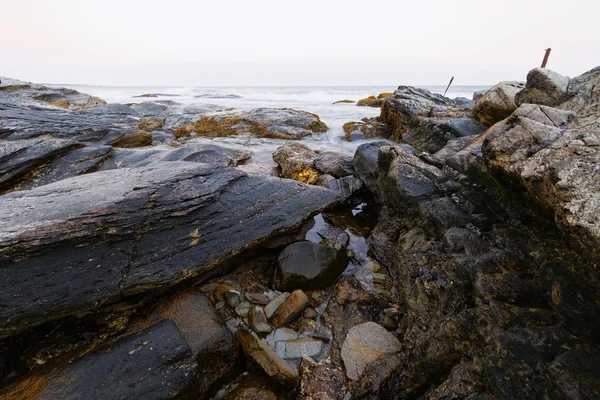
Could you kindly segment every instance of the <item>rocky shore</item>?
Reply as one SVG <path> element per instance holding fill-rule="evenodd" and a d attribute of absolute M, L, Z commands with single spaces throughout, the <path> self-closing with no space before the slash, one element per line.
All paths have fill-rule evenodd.
<path fill-rule="evenodd" d="M 344 124 L 345 141 L 364 141 L 353 155 L 307 146 L 301 138 L 322 135 L 328 128 L 318 116 L 301 110 L 266 108 L 242 110 L 164 100 L 125 104 L 110 104 L 87 94 L 3 78 L 0 87 L 0 232 L 0 397 L 4 399 L 342 399 L 600 399 L 600 286 L 598 273 L 600 240 L 600 67 L 572 79 L 545 69 L 532 69 L 525 82 L 502 82 L 471 99 L 453 99 L 409 86 L 340 107 L 381 106 L 381 116 Z M 240 168 L 253 159 L 252 150 L 212 143 L 210 139 L 234 136 L 286 141 L 273 153 L 278 175 L 250 173 Z"/>

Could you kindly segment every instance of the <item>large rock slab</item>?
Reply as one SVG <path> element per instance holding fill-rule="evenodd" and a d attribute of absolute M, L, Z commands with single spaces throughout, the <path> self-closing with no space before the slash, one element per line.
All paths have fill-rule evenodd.
<path fill-rule="evenodd" d="M 151 326 L 163 320 L 170 320 L 174 322 L 196 359 L 198 364 L 199 376 L 196 393 L 199 398 L 203 398 L 208 393 L 219 387 L 214 387 L 225 379 L 233 377 L 240 354 L 238 345 L 229 329 L 225 325 L 223 318 L 215 309 L 207 296 L 201 293 L 191 291 L 178 295 L 167 302 L 156 307 L 149 316 L 129 328 L 132 331 Z"/>
<path fill-rule="evenodd" d="M 170 162 L 143 168 L 111 170 L 71 178 L 28 191 L 14 192 L 0 197 L 0 209 L 5 211 L 0 227 L 0 267 L 5 278 L 0 285 L 0 336 L 7 336 L 52 319 L 101 306 L 125 296 L 171 285 L 188 278 L 218 273 L 216 267 L 224 260 L 269 238 L 295 228 L 314 213 L 337 200 L 336 193 L 325 189 L 271 177 L 249 175 L 234 169 L 180 162 Z"/>
<path fill-rule="evenodd" d="M 158 323 L 146 329 L 103 346 L 94 351 L 61 367 L 44 374 L 31 376 L 8 387 L 0 392 L 0 396 L 4 398 L 28 400 L 37 399 L 86 399 L 95 400 L 138 398 L 168 399 L 183 397 L 195 389 L 198 371 L 198 365 L 190 348 L 174 322 L 166 320 Z"/>

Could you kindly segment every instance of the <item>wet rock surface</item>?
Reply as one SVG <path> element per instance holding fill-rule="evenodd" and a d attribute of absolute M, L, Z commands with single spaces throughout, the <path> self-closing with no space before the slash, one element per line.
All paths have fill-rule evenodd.
<path fill-rule="evenodd" d="M 426 90 L 407 86 L 400 86 L 393 94 L 385 99 L 381 113 L 381 121 L 386 124 L 385 137 L 411 145 L 420 150 L 431 152 L 439 151 L 449 140 L 467 136 L 477 135 L 483 132 L 486 128 L 483 124 L 476 120 L 470 107 L 440 95 L 432 93 Z"/>
<path fill-rule="evenodd" d="M 278 258 L 279 272 L 281 279 L 281 290 L 308 289 L 314 289 L 327 287 L 344 271 L 348 264 L 349 258 L 347 257 L 345 248 L 338 249 L 321 245 L 307 241 L 292 244 L 284 249 Z"/>
<path fill-rule="evenodd" d="M 103 399 L 112 398 L 134 398 L 138 397 L 167 399 L 181 397 L 194 390 L 198 365 L 193 353 L 174 323 L 170 321 L 163 321 L 151 327 L 107 345 L 88 355 L 49 373 L 30 377 L 7 388 L 0 392 L 5 398 L 20 399 L 45 399 L 68 398 Z"/>
<path fill-rule="evenodd" d="M 320 188 L 308 186 L 292 181 L 281 181 L 275 178 L 250 176 L 239 171 L 211 166 L 172 162 L 162 166 L 99 172 L 65 180 L 29 191 L 11 193 L 0 198 L 1 207 L 9 211 L 0 230 L 3 250 L 0 262 L 9 279 L 2 285 L 2 337 L 51 319 L 92 308 L 123 296 L 170 285 L 208 271 L 216 260 L 224 259 L 253 243 L 295 226 L 312 213 L 336 200 L 336 193 Z M 66 248 L 74 248 L 66 259 L 60 256 Z M 36 300 L 41 293 L 45 299 L 42 305 Z M 13 297 L 19 292 L 27 301 Z"/>
<path fill-rule="evenodd" d="M 596 164 L 594 140 L 598 115 L 596 94 L 597 74 L 592 70 L 576 79 L 583 90 L 572 94 L 555 108 L 531 104 L 516 105 L 511 94 L 501 95 L 493 89 L 477 101 L 479 105 L 492 100 L 486 123 L 498 122 L 484 133 L 472 138 L 453 139 L 434 154 L 415 154 L 402 147 L 370 143 L 355 153 L 355 169 L 382 206 L 378 222 L 369 240 L 376 257 L 390 268 L 400 307 L 398 325 L 401 347 L 397 353 L 384 355 L 367 366 L 353 391 L 353 398 L 457 398 L 475 396 L 482 398 L 559 398 L 586 397 L 591 393 L 584 382 L 596 382 L 585 367 L 574 381 L 575 372 L 556 372 L 553 361 L 571 357 L 573 347 L 595 353 L 597 327 L 592 318 L 599 310 L 595 304 L 598 287 L 593 265 L 597 263 L 595 236 L 594 204 L 588 196 L 598 187 L 589 180 L 595 173 L 586 167 Z M 537 85 L 549 96 L 536 95 L 541 103 L 558 98 L 556 86 Z"/>
<path fill-rule="evenodd" d="M 544 70 L 534 69 L 519 92 L 500 84 L 476 100 L 452 99 L 404 86 L 383 101 L 378 135 L 392 140 L 368 141 L 358 148 L 352 162 L 340 153 L 317 151 L 294 141 L 279 149 L 281 168 L 291 175 L 310 170 L 317 176 L 312 185 L 275 177 L 252 175 L 235 168 L 251 156 L 242 145 L 223 147 L 202 136 L 237 135 L 293 138 L 324 129 L 315 116 L 290 110 L 226 110 L 214 105 L 182 105 L 169 100 L 68 110 L 21 94 L 27 84 L 16 82 L 0 87 L 0 205 L 5 215 L 0 226 L 0 333 L 0 398 L 300 398 L 304 399 L 599 398 L 598 345 L 599 324 L 597 170 L 600 67 L 572 79 Z M 151 147 L 115 147 L 138 132 Z M 335 274 L 323 275 L 334 264 Z"/>
<path fill-rule="evenodd" d="M 343 129 L 345 134 L 342 138 L 347 141 L 351 142 L 357 140 L 371 139 L 378 137 L 385 137 L 387 133 L 386 125 L 382 122 L 378 116 L 374 118 L 364 118 L 358 122 L 349 122 L 343 125 Z"/>

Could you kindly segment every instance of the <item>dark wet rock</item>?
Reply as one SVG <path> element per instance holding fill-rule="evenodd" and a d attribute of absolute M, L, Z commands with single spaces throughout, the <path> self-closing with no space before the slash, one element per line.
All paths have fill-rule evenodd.
<path fill-rule="evenodd" d="M 371 192 L 376 192 L 377 188 L 378 168 L 377 169 L 379 149 L 383 146 L 393 145 L 394 143 L 389 141 L 380 140 L 363 144 L 357 148 L 354 158 L 354 168 L 358 177 Z M 416 153 L 419 153 L 415 150 Z"/>
<path fill-rule="evenodd" d="M 347 99 L 345 100 L 340 100 L 333 103 L 331 104 L 345 104 L 343 103 L 349 104 L 353 104 L 356 102 L 352 100 L 347 100 Z"/>
<path fill-rule="evenodd" d="M 350 328 L 342 347 L 341 354 L 348 378 L 354 380 L 358 380 L 362 375 L 366 367 L 385 354 L 395 353 L 399 351 L 401 346 L 399 341 L 383 327 L 374 322 L 367 322 Z"/>
<path fill-rule="evenodd" d="M 275 379 L 285 386 L 291 388 L 296 386 L 299 379 L 298 372 L 294 366 L 277 355 L 266 343 L 262 341 L 253 333 L 243 328 L 236 330 L 235 337 L 241 345 L 245 354 L 255 360 L 269 376 Z"/>
<path fill-rule="evenodd" d="M 49 320 L 101 306 L 125 296 L 167 286 L 198 275 L 219 272 L 213 265 L 274 235 L 296 227 L 314 212 L 337 200 L 336 194 L 325 189 L 303 185 L 297 182 L 269 177 L 247 175 L 234 169 L 180 162 L 172 162 L 144 168 L 103 171 L 64 180 L 28 191 L 10 193 L 0 198 L 6 211 L 0 231 L 3 250 L 0 263 L 7 278 L 2 285 L 0 301 L 2 318 L 1 336 L 7 336 Z"/>
<path fill-rule="evenodd" d="M 313 164 L 315 169 L 324 174 L 327 174 L 337 178 L 354 175 L 353 159 L 349 156 L 334 152 L 322 152 L 315 157 Z"/>
<path fill-rule="evenodd" d="M 318 177 L 316 184 L 317 186 L 321 186 L 335 191 L 340 193 L 340 194 L 343 199 L 347 199 L 349 198 L 362 188 L 362 181 L 354 176 L 346 176 L 342 178 L 337 179 L 330 175 L 325 174 Z"/>
<path fill-rule="evenodd" d="M 535 68 L 528 73 L 525 88 L 516 94 L 515 101 L 517 105 L 528 103 L 550 106 L 555 106 L 566 100 L 570 78 L 559 74 L 550 70 L 541 68 Z"/>
<path fill-rule="evenodd" d="M 72 140 L 60 139 L 38 139 L 36 140 L 20 140 L 8 141 L 0 140 L 0 191 L 5 191 L 14 185 L 30 178 L 35 172 L 62 155 L 72 150 L 84 146 Z"/>
<path fill-rule="evenodd" d="M 343 127 L 345 134 L 342 138 L 347 141 L 351 142 L 357 140 L 361 140 L 387 136 L 387 129 L 385 125 L 379 117 L 369 118 L 365 118 L 358 122 L 349 122 L 344 124 Z"/>
<path fill-rule="evenodd" d="M 243 380 L 224 400 L 282 400 L 285 398 L 283 390 L 276 386 L 268 377 L 251 375 Z"/>
<path fill-rule="evenodd" d="M 349 259 L 346 254 L 345 248 L 338 249 L 306 241 L 292 244 L 285 248 L 278 257 L 278 271 L 281 281 L 281 290 L 285 290 L 289 291 L 297 289 L 309 290 L 327 287 L 341 274 L 348 265 Z"/>
<path fill-rule="evenodd" d="M 410 144 L 420 150 L 432 152 L 438 151 L 450 140 L 461 137 L 479 134 L 485 130 L 485 126 L 475 120 L 469 106 L 462 103 L 457 104 L 452 100 L 438 94 L 434 94 L 426 90 L 412 87 L 400 86 L 393 95 L 386 98 L 381 113 L 381 119 L 387 126 L 387 135 L 390 139 Z"/>
<path fill-rule="evenodd" d="M 215 390 L 219 383 L 235 374 L 240 354 L 237 343 L 231 333 L 225 326 L 223 319 L 214 308 L 209 298 L 202 293 L 187 292 L 154 309 L 147 318 L 131 327 L 130 330 L 140 329 L 140 327 L 149 326 L 166 319 L 173 321 L 198 361 L 198 369 L 199 377 L 196 392 L 199 398 L 203 398 L 208 393 Z"/>
<path fill-rule="evenodd" d="M 555 381 L 567 398 L 582 398 L 591 399 L 600 397 L 600 375 L 597 368 L 598 363 L 600 359 L 598 351 L 591 352 L 581 351 L 567 351 L 554 359 L 549 368 L 552 375 Z"/>
<path fill-rule="evenodd" d="M 303 356 L 300 365 L 300 384 L 299 388 L 298 399 L 305 400 L 327 399 L 336 400 L 343 400 L 346 394 L 345 379 L 343 373 L 332 365 L 317 363 L 307 356 Z"/>
<path fill-rule="evenodd" d="M 276 328 L 284 326 L 292 322 L 301 315 L 303 311 L 309 304 L 308 298 L 302 290 L 295 290 L 290 294 L 276 310 L 270 318 L 270 324 Z"/>
<path fill-rule="evenodd" d="M 432 398 L 490 398 L 585 398 L 595 381 L 595 374 L 585 367 L 577 371 L 554 373 L 552 362 L 574 351 L 597 352 L 598 283 L 592 265 L 597 264 L 596 213 L 592 165 L 596 165 L 597 91 L 593 90 L 598 75 L 592 71 L 580 79 L 582 90 L 555 108 L 524 103 L 508 117 L 478 136 L 452 139 L 434 155 L 422 154 L 416 156 L 398 146 L 359 147 L 355 156 L 355 169 L 382 206 L 376 226 L 368 240 L 373 256 L 389 269 L 399 306 L 397 331 L 403 347 L 397 353 L 382 356 L 368 366 L 353 388 L 353 399 L 416 398 L 426 393 Z M 323 315 L 325 322 L 338 314 L 349 315 L 339 308 Z M 336 330 L 334 325 L 332 360 L 336 358 Z M 371 152 L 370 162 L 365 162 L 367 151 Z M 369 320 L 379 323 L 379 314 Z M 328 307 L 335 304 L 335 293 Z"/>
<path fill-rule="evenodd" d="M 336 226 L 325 223 L 316 230 L 317 235 L 323 239 L 320 243 L 327 246 L 332 247 L 336 249 L 340 249 L 345 247 L 349 244 L 350 238 L 348 234 L 342 229 Z"/>
<path fill-rule="evenodd" d="M 6 93 L 0 92 L 0 111 L 3 117 L 0 121 L 0 133 L 3 138 L 12 140 L 17 139 L 28 139 L 48 135 L 55 138 L 72 139 L 80 141 L 97 141 L 105 143 L 139 130 L 139 121 L 134 115 L 134 111 L 129 107 L 117 104 L 101 105 L 87 109 L 72 112 L 37 101 Z"/>
<path fill-rule="evenodd" d="M 165 399 L 181 397 L 193 392 L 197 383 L 198 365 L 193 353 L 173 321 L 162 321 L 146 329 L 103 346 L 63 366 L 45 373 L 31 376 L 4 389 L 3 398 L 30 399 L 82 398 L 89 399 L 136 398 L 158 398 Z"/>
<path fill-rule="evenodd" d="M 188 144 L 182 148 L 158 147 L 139 149 L 122 149 L 101 145 L 89 145 L 65 139 L 32 139 L 28 140 L 0 140 L 0 151 L 6 152 L 0 167 L 6 170 L 3 179 L 2 190 L 7 191 L 30 189 L 72 177 L 93 172 L 123 168 L 136 168 L 148 166 L 158 162 L 175 161 L 184 161 L 192 163 L 205 163 L 217 166 L 236 166 L 250 158 L 251 152 L 230 149 L 210 144 Z"/>
<path fill-rule="evenodd" d="M 505 81 L 494 86 L 490 89 L 478 100 L 473 108 L 473 112 L 480 122 L 487 125 L 491 125 L 509 116 L 518 106 L 515 100 L 515 95 L 526 87 L 523 83 L 517 82 L 512 82 Z"/>
<path fill-rule="evenodd" d="M 246 151 L 230 149 L 212 144 L 204 144 L 186 143 L 185 147 L 176 148 L 162 147 L 156 147 L 132 150 L 126 149 L 117 149 L 113 151 L 111 156 L 100 166 L 99 170 L 106 170 L 122 168 L 138 168 L 152 165 L 154 163 L 184 161 L 194 163 L 204 163 L 216 166 L 236 166 L 245 162 L 251 157 L 251 153 Z"/>

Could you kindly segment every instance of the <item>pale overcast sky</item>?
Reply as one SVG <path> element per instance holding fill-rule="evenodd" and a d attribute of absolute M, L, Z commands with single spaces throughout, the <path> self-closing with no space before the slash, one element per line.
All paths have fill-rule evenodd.
<path fill-rule="evenodd" d="M 399 0 L 353 1 L 304 0 L 299 2 L 276 0 L 0 0 L 0 75 L 36 82 L 127 85 L 351 85 L 446 84 L 451 76 L 455 76 L 455 84 L 492 84 L 502 80 L 524 80 L 528 70 L 541 64 L 545 47 L 553 48 L 548 67 L 565 75 L 575 76 L 600 64 L 600 0 L 545 1 L 517 0 L 490 1 L 474 0 Z"/>

